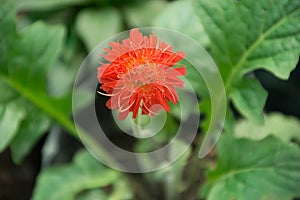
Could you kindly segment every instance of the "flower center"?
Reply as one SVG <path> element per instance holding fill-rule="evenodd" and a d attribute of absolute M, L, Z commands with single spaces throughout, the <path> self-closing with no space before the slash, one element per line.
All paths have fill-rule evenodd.
<path fill-rule="evenodd" d="M 125 87 L 131 91 L 133 91 L 144 86 L 155 83 L 161 83 L 161 81 L 165 80 L 165 73 L 158 64 L 152 63 L 150 64 L 145 64 L 133 67 L 128 72 L 122 76 L 121 80 L 122 80 Z"/>

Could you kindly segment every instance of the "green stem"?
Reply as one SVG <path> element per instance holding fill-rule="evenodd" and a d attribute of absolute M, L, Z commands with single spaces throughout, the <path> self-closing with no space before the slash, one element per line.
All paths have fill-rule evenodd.
<path fill-rule="evenodd" d="M 127 176 L 127 180 L 129 181 L 131 185 L 135 187 L 136 191 L 135 191 L 141 200 L 142 199 L 153 200 L 155 199 L 154 196 L 155 191 L 151 190 L 152 189 L 151 182 L 148 182 L 144 175 L 142 175 L 138 178 L 141 180 L 136 179 L 135 176 L 137 175 L 129 174 Z M 137 117 L 132 121 L 132 127 L 133 135 L 139 138 L 142 136 L 141 123 L 141 113 L 138 113 Z"/>
<path fill-rule="evenodd" d="M 137 117 L 133 120 L 132 127 L 132 129 L 134 136 L 138 137 L 139 139 L 142 135 L 140 124 L 140 117 L 138 113 Z"/>

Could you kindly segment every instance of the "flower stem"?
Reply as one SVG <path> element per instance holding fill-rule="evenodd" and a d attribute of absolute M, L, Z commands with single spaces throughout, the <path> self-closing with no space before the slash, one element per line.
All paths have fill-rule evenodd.
<path fill-rule="evenodd" d="M 143 135 L 142 134 L 140 123 L 140 115 L 138 114 L 136 118 L 133 120 L 132 127 L 133 135 L 137 137 L 138 138 L 139 138 Z"/>

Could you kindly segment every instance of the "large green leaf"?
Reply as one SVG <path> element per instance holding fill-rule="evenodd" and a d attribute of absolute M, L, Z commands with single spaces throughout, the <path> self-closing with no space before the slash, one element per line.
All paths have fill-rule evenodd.
<path fill-rule="evenodd" d="M 50 68 L 58 57 L 63 43 L 65 28 L 61 26 L 50 26 L 41 22 L 37 22 L 24 28 L 20 32 L 16 32 L 15 25 L 15 10 L 12 1 L 6 0 L 1 3 L 0 14 L 1 18 L 0 23 L 0 87 L 1 91 L 0 104 L 0 108 L 6 108 L 0 123 L 7 124 L 1 128 L 1 134 L 4 139 L 1 146 L 0 151 L 12 142 L 11 147 L 14 161 L 19 163 L 36 142 L 45 132 L 49 126 L 50 118 L 62 124 L 70 133 L 77 134 L 73 124 L 68 117 L 71 110 L 71 100 L 70 96 L 66 96 L 57 98 L 50 97 L 47 92 L 47 80 Z M 15 119 L 9 119 L 9 113 L 15 114 Z"/>
<path fill-rule="evenodd" d="M 211 42 L 212 54 L 218 66 L 225 84 L 226 90 L 229 97 L 231 97 L 238 110 L 244 115 L 250 119 L 262 122 L 262 114 L 256 110 L 261 107 L 265 102 L 266 98 L 260 98 L 260 101 L 255 101 L 253 97 L 261 96 L 265 96 L 261 87 L 257 91 L 258 85 L 251 85 L 246 89 L 243 77 L 245 74 L 259 68 L 266 69 L 278 77 L 283 79 L 287 79 L 290 73 L 295 67 L 299 57 L 300 49 L 300 0 L 258 0 L 254 1 L 250 0 L 235 1 L 231 0 L 194 0 L 196 10 L 206 31 L 208 34 Z M 250 99 L 241 97 L 245 96 L 245 89 L 247 90 L 247 97 L 254 96 Z M 257 109 L 249 109 L 249 106 Z M 230 94 L 234 91 L 234 95 Z"/>
<path fill-rule="evenodd" d="M 43 170 L 39 176 L 37 181 L 33 195 L 33 200 L 55 200 L 59 199 L 68 200 L 73 200 L 80 191 L 97 188 L 106 186 L 111 184 L 118 179 L 119 173 L 111 169 L 105 167 L 98 161 L 94 158 L 86 151 L 81 151 L 77 153 L 72 164 L 66 166 L 52 167 Z"/>
<path fill-rule="evenodd" d="M 289 200 L 300 195 L 299 185 L 300 183 L 300 148 L 293 144 L 285 142 L 275 137 L 271 136 L 259 141 L 255 141 L 244 139 L 236 139 L 228 134 L 222 136 L 218 144 L 218 164 L 216 170 L 209 173 L 208 184 L 211 186 L 206 195 L 208 200 L 230 200 L 234 199 L 243 200 L 247 200 L 251 199 L 260 200 L 270 199 L 275 200 Z"/>

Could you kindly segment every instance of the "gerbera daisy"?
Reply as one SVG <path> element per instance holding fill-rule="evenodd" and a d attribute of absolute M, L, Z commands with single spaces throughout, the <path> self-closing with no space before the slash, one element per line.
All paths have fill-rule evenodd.
<path fill-rule="evenodd" d="M 106 54 L 101 55 L 108 63 L 102 63 L 98 69 L 98 80 L 101 85 L 100 89 L 106 93 L 100 92 L 98 93 L 111 97 L 105 104 L 110 109 L 119 109 L 119 114 L 118 118 L 122 120 L 126 118 L 131 111 L 133 113 L 132 117 L 135 119 L 140 108 L 142 110 L 142 114 L 152 116 L 157 114 L 159 110 L 171 112 L 168 104 L 169 100 L 175 104 L 178 102 L 178 95 L 175 87 L 183 88 L 184 82 L 177 76 L 184 76 L 186 73 L 185 66 L 181 64 L 177 65 L 180 67 L 174 67 L 176 63 L 185 57 L 184 52 L 172 52 L 172 47 L 159 39 L 152 33 L 149 37 L 145 36 L 136 29 L 130 30 L 129 38 L 120 42 L 109 42 L 110 48 L 104 48 Z"/>

